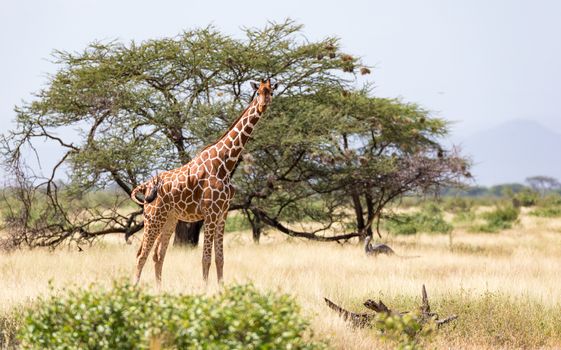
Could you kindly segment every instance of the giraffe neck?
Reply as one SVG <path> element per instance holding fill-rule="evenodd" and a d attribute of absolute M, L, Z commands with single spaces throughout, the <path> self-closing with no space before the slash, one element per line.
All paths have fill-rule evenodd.
<path fill-rule="evenodd" d="M 267 108 L 258 106 L 257 99 L 254 99 L 242 115 L 230 128 L 220 140 L 215 144 L 224 146 L 218 150 L 218 154 L 225 162 L 227 170 L 230 173 L 234 168 L 243 150 L 263 112 Z"/>

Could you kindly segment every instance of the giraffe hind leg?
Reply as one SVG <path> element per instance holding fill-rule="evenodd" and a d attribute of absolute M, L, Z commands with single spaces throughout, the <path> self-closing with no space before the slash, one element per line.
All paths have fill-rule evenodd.
<path fill-rule="evenodd" d="M 214 234 L 214 244 L 215 260 L 217 275 L 218 283 L 221 284 L 223 283 L 223 270 L 224 262 L 223 245 L 224 227 L 225 223 L 223 219 L 222 221 L 218 223 Z"/>
<path fill-rule="evenodd" d="M 143 239 L 139 250 L 137 253 L 137 258 L 135 276 L 135 285 L 138 285 L 142 271 L 147 259 L 150 252 L 159 234 L 162 225 L 157 223 L 153 224 L 145 222 Z"/>
<path fill-rule="evenodd" d="M 156 247 L 154 253 L 153 258 L 155 265 L 155 277 L 158 285 L 161 286 L 161 279 L 163 264 L 167 250 L 173 231 L 173 229 L 176 223 L 176 220 L 170 220 L 165 226 L 158 238 Z"/>
<path fill-rule="evenodd" d="M 157 238 L 155 242 L 154 250 L 153 255 L 153 260 L 155 263 L 159 261 L 160 257 L 159 255 L 159 251 L 161 246 L 162 234 L 160 234 Z"/>

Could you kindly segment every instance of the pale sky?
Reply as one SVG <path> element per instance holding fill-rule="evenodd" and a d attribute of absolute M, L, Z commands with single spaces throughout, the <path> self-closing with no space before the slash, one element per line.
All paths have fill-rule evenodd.
<path fill-rule="evenodd" d="M 506 121 L 520 119 L 533 120 L 561 134 L 561 115 L 557 110 L 561 97 L 561 1 L 435 1 L 410 0 L 406 1 L 307 1 L 303 0 L 261 1 L 176 1 L 102 0 L 10 1 L 4 0 L 0 5 L 0 132 L 8 130 L 14 117 L 13 106 L 31 98 L 31 93 L 44 86 L 47 74 L 55 72 L 56 66 L 48 61 L 52 50 L 81 50 L 93 40 L 141 40 L 175 35 L 184 30 L 212 24 L 227 33 L 237 34 L 241 26 L 263 26 L 268 20 L 281 21 L 289 17 L 305 25 L 306 36 L 312 40 L 334 35 L 340 37 L 344 50 L 362 57 L 364 62 L 375 67 L 370 78 L 376 85 L 375 94 L 384 97 L 401 97 L 406 101 L 417 102 L 437 115 L 456 122 L 454 132 L 458 140 L 475 132 L 491 128 Z"/>

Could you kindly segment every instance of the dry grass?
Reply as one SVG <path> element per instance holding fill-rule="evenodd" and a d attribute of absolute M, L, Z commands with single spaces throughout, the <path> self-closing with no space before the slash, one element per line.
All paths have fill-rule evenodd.
<path fill-rule="evenodd" d="M 275 235 L 265 237 L 261 245 L 254 246 L 248 233 L 228 234 L 225 251 L 225 276 L 227 284 L 253 282 L 258 288 L 294 294 L 312 321 L 313 329 L 318 337 L 327 338 L 333 347 L 343 349 L 371 349 L 378 346 L 393 347 L 381 341 L 374 330 L 352 330 L 322 303 L 325 296 L 353 310 L 362 310 L 361 302 L 367 298 L 380 298 L 395 308 L 411 308 L 419 302 L 421 285 L 426 284 L 434 309 L 444 315 L 455 313 L 461 318 L 427 341 L 431 348 L 561 348 L 561 244 L 560 221 L 524 216 L 516 228 L 499 234 L 477 234 L 454 231 L 452 239 L 447 235 L 422 235 L 389 238 L 388 243 L 401 255 L 421 255 L 413 260 L 394 257 L 367 258 L 356 244 L 344 245 L 302 242 Z M 109 240 L 81 252 L 65 250 L 51 252 L 40 250 L 22 251 L 0 256 L 0 314 L 7 314 L 14 308 L 28 303 L 38 296 L 49 292 L 49 280 L 57 288 L 72 285 L 82 286 L 94 282 L 110 285 L 112 279 L 132 274 L 137 244 L 126 245 L 119 240 Z M 171 248 L 167 256 L 164 268 L 164 290 L 179 293 L 212 293 L 218 290 L 215 280 L 206 289 L 201 278 L 201 249 L 188 250 Z M 152 264 L 148 261 L 141 282 L 150 288 L 155 285 Z"/>

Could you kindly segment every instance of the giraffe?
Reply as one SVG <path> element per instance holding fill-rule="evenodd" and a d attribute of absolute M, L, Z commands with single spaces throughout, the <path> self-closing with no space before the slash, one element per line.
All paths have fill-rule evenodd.
<path fill-rule="evenodd" d="M 251 82 L 255 97 L 244 111 L 226 132 L 213 144 L 206 147 L 188 163 L 178 168 L 160 173 L 150 180 L 136 187 L 131 194 L 133 201 L 144 206 L 144 234 L 137 255 L 135 278 L 135 284 L 139 283 L 142 270 L 152 248 L 155 244 L 153 258 L 157 283 L 161 286 L 161 276 L 163 263 L 168 245 L 175 226 L 178 220 L 193 222 L 204 220 L 204 238 L 202 264 L 203 280 L 208 284 L 208 276 L 211 263 L 212 247 L 214 243 L 215 260 L 218 282 L 222 284 L 224 259 L 223 252 L 223 244 L 224 226 L 230 202 L 234 194 L 234 189 L 230 182 L 231 174 L 256 124 L 271 102 L 273 91 L 279 86 L 268 79 L 259 83 Z M 145 194 L 144 200 L 139 200 L 136 196 L 141 190 Z"/>

